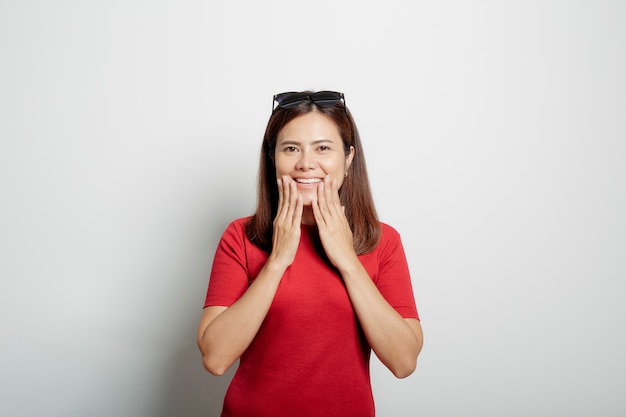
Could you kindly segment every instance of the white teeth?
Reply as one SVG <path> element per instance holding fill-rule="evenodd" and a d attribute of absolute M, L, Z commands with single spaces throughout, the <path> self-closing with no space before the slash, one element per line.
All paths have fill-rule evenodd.
<path fill-rule="evenodd" d="M 299 183 L 306 184 L 312 184 L 321 182 L 321 179 L 319 178 L 296 178 L 295 181 Z"/>

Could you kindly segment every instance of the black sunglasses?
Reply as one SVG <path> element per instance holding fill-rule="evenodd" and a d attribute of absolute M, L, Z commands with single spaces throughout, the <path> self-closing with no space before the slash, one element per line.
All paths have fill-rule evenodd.
<path fill-rule="evenodd" d="M 310 101 L 320 107 L 331 107 L 341 102 L 347 114 L 344 94 L 342 93 L 331 91 L 320 91 L 318 92 L 286 92 L 274 95 L 272 107 L 272 113 L 278 108 L 289 109 L 293 108 L 305 101 Z"/>

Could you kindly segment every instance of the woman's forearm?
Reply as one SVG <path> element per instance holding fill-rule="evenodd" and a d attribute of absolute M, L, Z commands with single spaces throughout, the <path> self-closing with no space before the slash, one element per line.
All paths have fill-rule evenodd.
<path fill-rule="evenodd" d="M 204 366 L 210 372 L 216 375 L 221 375 L 236 361 L 250 344 L 258 331 L 272 303 L 285 268 L 269 261 L 243 295 L 233 304 L 229 307 L 207 307 L 201 321 L 198 332 L 198 345 L 202 354 Z"/>
<path fill-rule="evenodd" d="M 399 314 L 384 298 L 361 264 L 357 261 L 348 268 L 343 269 L 341 273 L 356 314 L 367 339 L 374 352 L 384 365 L 391 370 L 396 377 L 403 378 L 411 374 L 415 370 L 417 358 L 422 348 L 422 334 L 419 321 L 414 320 L 410 323 Z"/>

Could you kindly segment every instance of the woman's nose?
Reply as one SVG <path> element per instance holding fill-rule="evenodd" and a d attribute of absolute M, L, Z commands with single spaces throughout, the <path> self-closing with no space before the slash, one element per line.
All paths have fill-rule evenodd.
<path fill-rule="evenodd" d="M 310 152 L 304 151 L 301 154 L 296 166 L 297 169 L 301 169 L 305 170 L 314 169 L 315 167 L 316 162 L 314 156 Z"/>

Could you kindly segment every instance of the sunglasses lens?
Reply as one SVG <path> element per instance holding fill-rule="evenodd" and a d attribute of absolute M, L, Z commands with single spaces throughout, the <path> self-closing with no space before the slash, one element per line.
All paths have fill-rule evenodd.
<path fill-rule="evenodd" d="M 311 95 L 312 101 L 317 105 L 321 107 L 327 107 L 335 105 L 337 102 L 341 101 L 342 95 L 343 94 L 335 92 L 329 91 L 321 91 Z"/>
<path fill-rule="evenodd" d="M 343 94 L 341 93 L 330 91 L 322 91 L 314 93 L 304 92 L 287 92 L 278 94 L 274 96 L 274 100 L 280 108 L 287 109 L 292 109 L 304 101 L 310 101 L 321 107 L 329 107 L 334 105 L 343 100 Z"/>
<path fill-rule="evenodd" d="M 286 92 L 288 93 L 283 93 L 276 95 L 275 100 L 278 104 L 279 107 L 288 109 L 292 108 L 296 106 L 304 100 L 307 99 L 308 95 L 304 93 L 290 92 Z"/>

